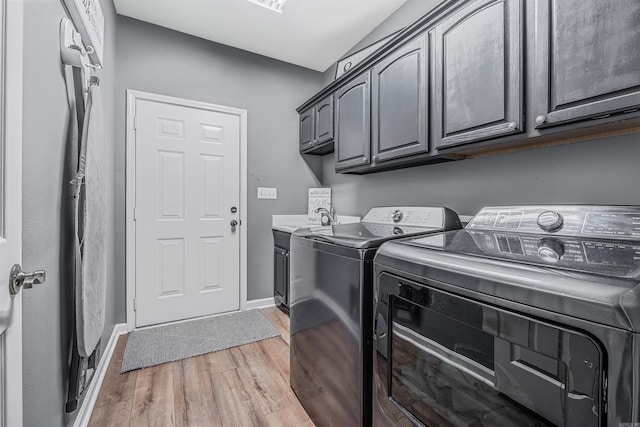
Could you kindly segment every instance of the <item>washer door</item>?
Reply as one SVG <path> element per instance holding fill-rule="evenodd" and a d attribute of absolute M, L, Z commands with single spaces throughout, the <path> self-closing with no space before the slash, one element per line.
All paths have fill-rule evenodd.
<path fill-rule="evenodd" d="M 404 418 L 428 426 L 459 426 L 463 425 L 486 426 L 599 426 L 603 412 L 602 379 L 603 353 L 600 345 L 587 335 L 425 286 L 382 273 L 380 280 L 376 330 L 376 382 L 378 406 L 396 421 Z"/>

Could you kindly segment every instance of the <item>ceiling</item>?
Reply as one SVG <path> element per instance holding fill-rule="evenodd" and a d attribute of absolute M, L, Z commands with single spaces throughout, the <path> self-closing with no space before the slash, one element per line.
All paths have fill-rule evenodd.
<path fill-rule="evenodd" d="M 245 0 L 114 0 L 117 13 L 209 40 L 322 72 L 328 68 L 364 37 L 408 0 L 287 0 L 281 14 Z"/>

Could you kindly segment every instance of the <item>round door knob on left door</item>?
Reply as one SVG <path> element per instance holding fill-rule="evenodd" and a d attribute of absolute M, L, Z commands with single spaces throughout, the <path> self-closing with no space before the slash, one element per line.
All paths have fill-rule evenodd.
<path fill-rule="evenodd" d="M 24 272 L 19 264 L 14 264 L 10 272 L 9 285 L 10 293 L 12 296 L 18 294 L 21 288 L 29 289 L 36 285 L 44 283 L 46 279 L 46 272 L 43 270 L 37 270 L 30 273 Z"/>
<path fill-rule="evenodd" d="M 238 221 L 236 220 L 232 220 L 230 223 L 232 233 L 233 232 L 237 231 L 236 230 L 237 224 L 238 226 Z"/>

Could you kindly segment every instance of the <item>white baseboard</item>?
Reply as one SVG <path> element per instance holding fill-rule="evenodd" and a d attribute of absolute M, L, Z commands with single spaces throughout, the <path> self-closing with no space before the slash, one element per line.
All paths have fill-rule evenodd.
<path fill-rule="evenodd" d="M 116 346 L 119 336 L 127 333 L 127 329 L 126 324 L 122 323 L 114 326 L 112 333 L 101 358 L 88 388 L 86 391 L 74 423 L 74 427 L 87 427 L 95 404 L 103 381 Z"/>
<path fill-rule="evenodd" d="M 275 299 L 272 297 L 267 297 L 269 298 L 259 299 L 248 301 L 247 300 L 245 308 L 246 310 L 266 308 L 275 306 Z"/>

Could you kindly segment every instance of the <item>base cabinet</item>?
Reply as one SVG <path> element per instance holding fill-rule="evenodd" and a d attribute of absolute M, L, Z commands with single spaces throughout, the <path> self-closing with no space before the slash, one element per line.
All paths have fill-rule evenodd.
<path fill-rule="evenodd" d="M 276 305 L 280 305 L 289 310 L 289 281 L 290 277 L 289 273 L 290 269 L 290 251 L 289 240 L 291 235 L 277 230 L 273 230 L 274 242 L 274 298 L 276 302 Z"/>
<path fill-rule="evenodd" d="M 274 251 L 274 298 L 276 299 L 276 303 L 282 305 L 288 309 L 289 307 L 289 251 L 276 247 Z"/>

